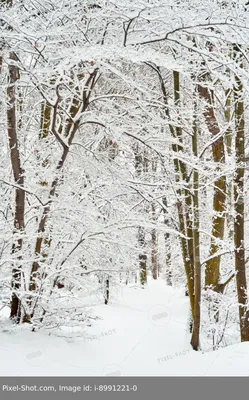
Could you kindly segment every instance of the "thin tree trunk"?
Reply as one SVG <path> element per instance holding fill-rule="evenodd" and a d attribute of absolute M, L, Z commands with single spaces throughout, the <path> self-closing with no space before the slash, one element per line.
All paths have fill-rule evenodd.
<path fill-rule="evenodd" d="M 225 136 L 225 140 L 227 155 L 230 157 L 232 154 L 232 144 L 233 130 L 231 124 L 232 117 L 231 113 L 232 99 L 232 89 L 227 89 L 226 92 L 225 115 L 226 122 L 230 125 L 229 126 L 226 132 Z M 227 221 L 228 237 L 232 240 L 233 238 L 233 224 L 234 226 L 232 213 L 233 205 L 233 183 L 232 179 L 228 178 L 227 187 L 227 208 L 226 217 Z"/>
<path fill-rule="evenodd" d="M 189 239 L 182 237 L 180 238 L 183 260 L 187 278 L 192 317 L 194 319 L 195 302 L 194 295 L 194 266 L 193 235 L 193 229 L 191 219 L 189 214 L 192 210 L 192 199 L 190 191 L 186 188 L 187 184 L 187 169 L 185 163 L 184 163 L 176 157 L 173 162 L 175 167 L 176 175 L 176 182 L 185 181 L 185 187 L 183 190 L 179 188 L 177 191 L 178 198 L 177 205 L 180 233 Z M 180 76 L 178 71 L 173 71 L 174 91 L 174 100 L 176 108 L 180 106 Z M 173 126 L 171 129 L 173 136 L 178 138 L 178 139 L 182 144 L 182 129 L 178 126 L 177 126 L 174 134 Z M 172 144 L 172 151 L 176 154 L 183 150 L 182 145 L 178 145 Z"/>
<path fill-rule="evenodd" d="M 104 300 L 105 305 L 108 305 L 109 300 L 110 288 L 110 284 L 109 277 L 107 277 L 104 282 L 105 282 L 105 302 Z"/>
<path fill-rule="evenodd" d="M 24 230 L 25 195 L 25 191 L 23 190 L 24 182 L 24 172 L 21 166 L 17 129 L 16 104 L 16 84 L 19 78 L 19 72 L 17 67 L 15 64 L 17 60 L 16 55 L 12 52 L 10 53 L 8 70 L 9 74 L 9 80 L 7 88 L 8 103 L 7 110 L 7 118 L 9 143 L 11 162 L 15 183 L 18 186 L 15 190 L 15 202 L 14 225 L 14 242 L 12 248 L 12 253 L 19 253 L 17 263 L 13 266 L 12 273 L 12 283 L 11 281 L 12 290 L 11 307 L 10 318 L 15 320 L 18 323 L 20 323 L 21 317 L 21 302 L 18 296 L 18 292 L 21 288 L 22 272 L 22 259 L 21 250 L 23 246 L 23 241 L 22 234 Z M 19 238 L 15 240 L 15 236 Z"/>
<path fill-rule="evenodd" d="M 245 253 L 244 240 L 245 242 L 244 222 L 245 215 L 244 194 L 244 180 L 245 144 L 245 123 L 243 95 L 243 85 L 238 76 L 235 76 L 236 85 L 234 88 L 235 116 L 235 133 L 236 131 L 235 142 L 236 168 L 234 180 L 234 208 L 235 212 L 234 229 L 235 261 L 236 278 L 238 298 L 239 308 L 240 327 L 241 337 L 241 341 L 249 341 L 249 312 L 247 308 L 248 303 L 247 288 Z M 238 47 L 234 45 L 234 56 L 237 57 L 239 55 L 240 51 Z M 243 69 L 243 64 L 239 66 Z"/>
<path fill-rule="evenodd" d="M 158 243 L 157 232 L 156 228 L 153 228 L 151 234 L 151 257 L 152 275 L 153 279 L 157 280 L 158 276 Z M 153 223 L 156 224 L 156 209 L 155 204 L 153 201 L 151 205 L 152 217 Z M 157 165 L 156 160 L 152 160 L 152 168 L 153 176 L 155 176 L 157 169 Z"/>
<path fill-rule="evenodd" d="M 172 286 L 172 273 L 171 254 L 171 250 L 170 235 L 167 231 L 164 235 L 165 249 L 165 268 L 166 274 L 165 272 L 166 277 L 166 281 L 169 286 Z M 166 208 L 167 210 L 167 201 L 166 197 L 163 197 L 162 202 L 163 200 L 164 210 L 164 222 L 166 226 L 168 225 L 169 221 L 167 217 Z"/>
<path fill-rule="evenodd" d="M 183 260 L 187 281 L 192 317 L 194 314 L 194 276 L 193 253 L 193 236 L 191 219 L 189 214 L 192 210 L 192 200 L 190 191 L 187 187 L 187 168 L 184 162 L 178 159 L 177 154 L 184 149 L 182 145 L 172 143 L 172 146 L 174 170 L 175 170 L 175 180 L 177 184 L 182 181 L 185 183 L 185 188 L 182 190 L 178 184 L 176 191 L 177 196 L 177 200 L 176 204 L 179 223 L 179 231 L 182 235 L 179 237 Z M 165 108 L 165 112 L 167 119 L 170 119 L 167 97 L 166 87 L 159 67 L 155 67 L 151 64 L 147 64 L 155 70 L 159 77 Z M 173 77 L 174 85 L 173 89 L 174 95 L 174 101 L 177 108 L 180 104 L 180 79 L 179 72 L 173 71 Z M 174 129 L 173 125 L 169 124 L 170 132 L 173 138 L 177 138 L 178 142 L 182 143 L 182 130 L 180 126 Z"/>
<path fill-rule="evenodd" d="M 22 257 L 21 252 L 23 245 L 23 241 L 22 234 L 24 230 L 25 197 L 25 192 L 23 188 L 24 184 L 24 172 L 21 166 L 21 162 L 18 139 L 18 127 L 21 120 L 17 121 L 17 89 L 16 85 L 19 79 L 19 68 L 15 65 L 18 60 L 14 52 L 10 52 L 8 69 L 7 102 L 7 127 L 9 143 L 11 162 L 14 179 L 17 186 L 15 190 L 14 234 L 14 239 L 12 247 L 12 254 L 19 253 L 17 260 L 13 266 L 11 283 L 12 291 L 10 309 L 10 318 L 14 320 L 17 324 L 21 322 L 21 301 L 18 294 L 22 284 Z M 8 0 L 5 2 L 7 7 L 12 8 L 12 0 Z M 2 55 L 0 58 L 0 71 L 2 67 Z M 15 238 L 16 235 L 18 239 Z"/>
<path fill-rule="evenodd" d="M 138 233 L 138 241 L 140 249 L 139 260 L 140 281 L 140 282 L 143 287 L 147 282 L 147 256 L 145 250 L 145 233 L 143 228 L 141 227 L 140 226 Z"/>
<path fill-rule="evenodd" d="M 193 241 L 193 231 L 192 222 L 190 216 L 191 211 L 192 213 L 192 196 L 191 191 L 187 189 L 188 181 L 186 164 L 179 160 L 178 161 L 182 179 L 185 184 L 185 187 L 183 191 L 185 202 L 184 208 L 185 208 L 186 232 L 188 238 L 187 242 L 189 259 L 190 265 L 191 275 L 191 279 L 194 280 L 194 261 L 193 256 L 194 258 Z M 175 107 L 178 108 L 180 107 L 180 75 L 178 71 L 173 71 L 174 89 L 174 99 Z M 182 130 L 180 126 L 176 126 L 176 136 L 182 144 Z M 177 152 L 183 151 L 182 145 L 176 147 Z"/>
<path fill-rule="evenodd" d="M 140 283 L 143 287 L 147 282 L 147 256 L 145 246 L 146 248 L 145 235 L 145 230 L 141 225 L 138 229 L 138 243 L 140 251 L 139 257 L 139 271 Z M 137 143 L 134 154 L 135 156 L 135 167 L 136 175 L 140 177 L 142 173 L 147 172 L 147 161 L 144 156 L 145 154 L 139 148 L 138 144 Z"/>
<path fill-rule="evenodd" d="M 201 311 L 200 307 L 201 301 L 201 274 L 200 251 L 199 226 L 199 175 L 197 170 L 194 170 L 193 175 L 193 206 L 194 210 L 193 214 L 194 218 L 193 229 L 193 238 L 194 260 L 194 298 L 195 302 L 194 307 L 193 330 L 192 334 L 191 343 L 193 349 L 197 351 L 199 348 L 200 324 L 201 320 Z M 194 121 L 192 141 L 192 148 L 194 156 L 198 158 L 198 132 L 196 122 L 196 109 L 195 110 Z"/>
<path fill-rule="evenodd" d="M 158 265 L 157 248 L 157 234 L 155 229 L 153 229 L 151 235 L 151 241 L 152 245 L 151 254 L 152 275 L 153 279 L 156 280 L 157 280 L 158 276 Z"/>
<path fill-rule="evenodd" d="M 164 237 L 165 239 L 165 243 L 166 255 L 165 259 L 166 267 L 166 281 L 169 286 L 172 286 L 173 284 L 172 280 L 173 280 L 172 266 L 171 257 L 171 251 L 170 240 L 170 236 L 167 232 Z"/>

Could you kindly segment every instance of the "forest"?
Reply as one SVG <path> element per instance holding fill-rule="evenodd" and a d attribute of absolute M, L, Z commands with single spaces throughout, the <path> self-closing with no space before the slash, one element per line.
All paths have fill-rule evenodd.
<path fill-rule="evenodd" d="M 245 0 L 112 0 L 0 0 L 0 343 L 0 353 L 10 347 L 9 371 L 20 341 L 21 357 L 16 366 L 26 360 L 27 374 L 35 367 L 41 374 L 51 361 L 50 348 L 66 346 L 71 361 L 78 356 L 91 361 L 92 369 L 84 370 L 84 374 L 100 373 L 105 375 L 196 374 L 195 370 L 188 371 L 188 364 L 204 365 L 203 373 L 216 373 L 212 360 L 234 353 L 245 359 L 249 351 L 249 329 L 248 281 L 249 277 L 249 44 L 249 3 Z M 124 360 L 133 356 L 138 361 L 135 367 Z M 217 373 L 229 374 L 224 365 Z M 70 367 L 66 365 L 62 372 L 70 373 Z M 147 356 L 148 367 L 142 366 Z M 58 351 L 56 362 L 62 359 Z"/>

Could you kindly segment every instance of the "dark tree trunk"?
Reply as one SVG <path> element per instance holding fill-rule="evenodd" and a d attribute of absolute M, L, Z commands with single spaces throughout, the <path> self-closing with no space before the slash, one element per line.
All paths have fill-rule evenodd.
<path fill-rule="evenodd" d="M 140 247 L 139 262 L 140 280 L 140 282 L 143 286 L 146 282 L 147 284 L 147 256 L 145 252 L 145 234 L 144 229 L 140 227 L 138 233 L 138 242 Z"/>
<path fill-rule="evenodd" d="M 210 287 L 216 292 L 220 277 L 220 256 L 211 257 L 218 252 L 219 248 L 218 241 L 223 240 L 224 236 L 226 207 L 226 179 L 224 175 L 218 177 L 215 181 L 214 185 L 213 204 L 213 208 L 214 214 L 212 222 L 212 227 L 210 253 L 210 260 L 206 263 L 205 280 L 205 286 Z M 220 175 L 220 164 L 225 163 L 225 150 L 223 137 L 218 137 L 219 133 L 220 131 L 217 120 L 215 115 L 212 92 L 205 86 L 198 85 L 198 90 L 200 97 L 204 99 L 207 105 L 204 114 L 207 126 L 212 138 L 217 138 L 212 145 L 213 161 L 218 164 L 217 171 Z M 206 74 L 202 80 L 207 80 Z"/>
<path fill-rule="evenodd" d="M 9 74 L 9 80 L 7 88 L 8 101 L 7 114 L 8 133 L 10 153 L 13 174 L 16 186 L 15 193 L 14 233 L 14 240 L 12 248 L 12 254 L 20 253 L 23 246 L 23 242 L 22 233 L 24 229 L 25 194 L 23 189 L 24 183 L 24 172 L 21 167 L 21 163 L 17 133 L 16 102 L 16 84 L 19 78 L 19 71 L 15 64 L 17 59 L 14 53 L 10 53 L 8 70 Z M 12 290 L 11 307 L 10 318 L 19 323 L 21 318 L 21 303 L 17 293 L 21 287 L 22 274 L 21 269 L 22 258 L 21 254 L 17 258 L 18 260 L 13 267 L 12 272 L 12 280 L 11 284 Z M 16 240 L 15 236 L 19 236 Z"/>
<path fill-rule="evenodd" d="M 191 341 L 191 345 L 195 351 L 199 350 L 200 342 L 200 333 L 201 311 L 201 274 L 200 251 L 199 224 L 199 174 L 197 170 L 194 170 L 193 175 L 193 236 L 194 262 L 194 306 L 193 325 L 193 329 Z M 195 105 L 194 122 L 192 140 L 192 147 L 193 153 L 196 158 L 198 157 L 198 136 L 196 108 L 196 103 Z"/>
<path fill-rule="evenodd" d="M 244 190 L 244 181 L 245 143 L 245 127 L 243 93 L 243 86 L 241 81 L 238 76 L 235 76 L 236 85 L 234 89 L 235 111 L 235 130 L 236 134 L 235 141 L 236 168 L 234 180 L 234 208 L 235 212 L 234 229 L 235 261 L 236 278 L 238 298 L 239 308 L 240 327 L 241 337 L 241 341 L 249 341 L 249 312 L 247 308 L 247 304 L 248 300 L 247 291 L 246 266 L 245 259 L 245 249 L 244 245 L 245 237 L 244 227 L 245 221 Z M 235 45 L 234 52 L 236 57 L 241 51 Z M 244 68 L 242 64 L 240 68 Z"/>
<path fill-rule="evenodd" d="M 109 282 L 109 278 L 108 277 L 105 281 L 105 305 L 108 305 L 109 300 L 110 288 Z"/>

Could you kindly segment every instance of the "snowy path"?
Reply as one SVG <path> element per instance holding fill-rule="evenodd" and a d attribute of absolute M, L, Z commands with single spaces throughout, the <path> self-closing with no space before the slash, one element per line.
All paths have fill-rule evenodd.
<path fill-rule="evenodd" d="M 95 313 L 103 318 L 97 321 L 84 333 L 84 337 L 71 340 L 48 335 L 48 331 L 32 333 L 25 328 L 11 333 L 0 332 L 0 375 L 4 376 L 13 375 L 37 375 L 58 376 L 62 375 L 93 376 L 110 376 L 114 375 L 123 376 L 157 376 L 182 375 L 186 376 L 207 375 L 249 375 L 248 359 L 249 353 L 249 343 L 234 345 L 218 351 L 203 354 L 192 351 L 189 343 L 190 337 L 187 331 L 188 301 L 183 292 L 166 286 L 163 281 L 151 282 L 149 287 L 144 290 L 137 288 L 124 288 L 122 296 L 118 302 L 108 305 L 97 305 Z"/>

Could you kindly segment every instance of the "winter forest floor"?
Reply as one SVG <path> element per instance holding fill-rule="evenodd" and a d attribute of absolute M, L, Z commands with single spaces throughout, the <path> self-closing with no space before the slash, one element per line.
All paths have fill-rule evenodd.
<path fill-rule="evenodd" d="M 99 318 L 90 326 L 72 337 L 73 330 L 68 329 L 60 333 L 61 337 L 56 336 L 52 331 L 46 330 L 31 333 L 30 326 L 21 326 L 15 329 L 2 315 L 0 337 L 0 376 L 7 376 L 236 376 L 249 376 L 248 360 L 249 356 L 249 343 L 236 344 L 222 348 L 217 351 L 195 352 L 191 349 L 188 328 L 188 298 L 184 296 L 184 290 L 176 289 L 165 285 L 162 280 L 150 281 L 148 285 L 144 290 L 135 285 L 123 288 L 122 294 L 107 306 L 100 304 L 97 297 L 91 299 L 94 306 L 94 312 Z"/>

